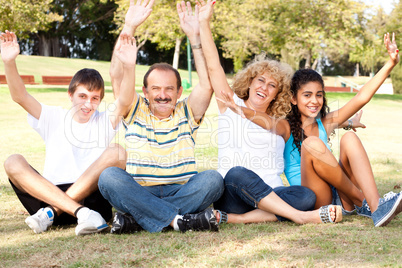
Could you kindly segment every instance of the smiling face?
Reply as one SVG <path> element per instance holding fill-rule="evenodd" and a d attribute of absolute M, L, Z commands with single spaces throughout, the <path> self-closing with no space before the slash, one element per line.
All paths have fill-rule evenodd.
<path fill-rule="evenodd" d="M 101 95 L 102 89 L 90 91 L 83 85 L 78 85 L 74 93 L 72 95 L 69 91 L 69 96 L 72 103 L 72 107 L 71 109 L 74 120 L 79 123 L 84 123 L 88 122 L 90 118 L 96 110 L 101 101 Z"/>
<path fill-rule="evenodd" d="M 264 72 L 264 73 L 257 75 L 252 81 L 249 87 L 249 98 L 245 102 L 248 107 L 257 111 L 265 112 L 271 102 L 277 95 L 279 90 L 278 86 L 278 82 L 270 76 L 268 72 Z"/>
<path fill-rule="evenodd" d="M 183 87 L 177 88 L 177 79 L 175 74 L 173 71 L 167 70 L 154 69 L 149 74 L 147 78 L 147 88 L 143 87 L 143 92 L 149 103 L 150 110 L 157 118 L 162 119 L 168 118 L 172 113 L 176 104 L 182 93 Z"/>
<path fill-rule="evenodd" d="M 292 104 L 296 105 L 301 115 L 302 122 L 308 118 L 315 118 L 320 112 L 324 102 L 324 91 L 322 85 L 318 82 L 308 82 L 300 87 L 297 92 L 296 96 L 292 98 Z"/>

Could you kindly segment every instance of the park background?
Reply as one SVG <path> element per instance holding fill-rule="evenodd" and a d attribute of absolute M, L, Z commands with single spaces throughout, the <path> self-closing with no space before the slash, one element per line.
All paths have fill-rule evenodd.
<path fill-rule="evenodd" d="M 118 236 L 107 234 L 79 237 L 74 235 L 74 226 L 52 230 L 40 235 L 34 234 L 25 224 L 26 213 L 10 187 L 4 169 L 0 169 L 0 267 L 131 267 L 180 266 L 213 267 L 241 266 L 318 267 L 328 266 L 401 267 L 402 223 L 401 215 L 384 228 L 374 228 L 370 219 L 354 216 L 346 217 L 342 223 L 334 225 L 319 225 L 309 224 L 301 226 L 291 223 L 276 223 L 241 225 L 224 225 L 219 233 L 193 232 L 182 234 L 171 232 L 156 234 L 142 233 Z M 213 25 L 214 38 L 222 56 L 221 60 L 230 81 L 234 73 L 255 55 L 263 51 L 270 57 L 289 63 L 294 69 L 311 66 L 323 74 L 327 86 L 342 86 L 337 75 L 342 75 L 349 83 L 364 84 L 384 63 L 387 55 L 382 42 L 383 32 L 396 32 L 398 45 L 402 43 L 402 5 L 397 3 L 395 8 L 385 12 L 378 6 L 368 6 L 363 2 L 341 0 L 337 1 L 272 1 L 228 0 L 217 2 Z M 13 30 L 21 37 L 22 55 L 18 57 L 17 64 L 21 74 L 34 75 L 38 85 L 28 85 L 28 91 L 43 103 L 70 107 L 65 86 L 48 86 L 41 83 L 41 75 L 72 75 L 78 70 L 85 67 L 94 68 L 100 71 L 106 82 L 106 96 L 101 109 L 113 101 L 108 72 L 110 56 L 128 1 L 46 1 L 0 0 L 1 30 Z M 365 107 L 362 120 L 368 128 L 357 132 L 368 152 L 380 193 L 400 192 L 402 165 L 402 143 L 400 136 L 402 129 L 402 98 L 398 83 L 402 71 L 398 64 L 385 84 L 392 84 L 396 95 L 378 95 Z M 151 63 L 163 61 L 177 65 L 183 78 L 188 78 L 185 38 L 179 29 L 174 1 L 156 1 L 151 17 L 137 30 L 137 42 L 142 45 L 137 69 L 136 90 L 140 92 L 143 75 Z M 45 150 L 43 141 L 27 124 L 25 112 L 11 100 L 7 86 L 0 87 L 0 163 L 13 153 L 23 154 L 33 166 L 42 172 Z M 218 112 L 214 97 L 197 138 L 197 156 L 199 171 L 217 167 L 216 133 Z M 352 97 L 354 93 L 327 93 L 331 109 L 337 109 Z M 339 139 L 345 131 L 339 130 L 331 140 L 333 151 L 337 156 Z M 192 72 L 193 86 L 198 82 L 197 74 Z M 115 140 L 123 143 L 121 132 Z M 1 63 L 0 74 L 5 74 Z M 183 95 L 188 96 L 191 86 Z"/>

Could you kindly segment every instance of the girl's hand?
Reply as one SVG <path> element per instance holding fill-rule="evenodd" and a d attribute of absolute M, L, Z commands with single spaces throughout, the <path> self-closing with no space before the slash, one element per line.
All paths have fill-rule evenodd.
<path fill-rule="evenodd" d="M 213 12 L 213 7 L 216 2 L 216 0 L 207 0 L 205 4 L 205 1 L 203 0 L 196 0 L 196 4 L 199 8 L 199 21 L 205 21 L 209 22 L 211 19 Z"/>
<path fill-rule="evenodd" d="M 245 117 L 245 116 L 240 106 L 235 103 L 233 97 L 234 96 L 231 96 L 225 92 L 223 91 L 221 91 L 221 98 L 216 97 L 216 99 L 222 103 L 228 108 L 229 108 L 234 112 L 239 115 L 241 115 L 244 119 Z"/>
<path fill-rule="evenodd" d="M 391 60 L 392 60 L 395 65 L 399 62 L 399 50 L 395 41 L 395 33 L 392 34 L 392 41 L 390 38 L 390 34 L 388 33 L 384 35 L 384 43 L 389 55 Z"/>
<path fill-rule="evenodd" d="M 120 40 L 119 44 L 115 51 L 116 54 L 119 59 L 124 65 L 131 66 L 135 66 L 137 57 L 137 52 L 136 41 L 134 37 L 130 37 L 127 33 L 122 33 L 119 38 Z"/>
<path fill-rule="evenodd" d="M 20 52 L 20 48 L 15 33 L 7 31 L 5 33 L 1 33 L 0 39 L 1 49 L 1 56 L 3 61 L 6 62 L 14 61 L 19 54 Z"/>
<path fill-rule="evenodd" d="M 358 112 L 350 119 L 352 122 L 352 129 L 355 133 L 356 132 L 356 128 L 366 128 L 366 126 L 362 123 L 360 122 L 362 114 L 363 114 L 363 110 L 362 110 Z"/>

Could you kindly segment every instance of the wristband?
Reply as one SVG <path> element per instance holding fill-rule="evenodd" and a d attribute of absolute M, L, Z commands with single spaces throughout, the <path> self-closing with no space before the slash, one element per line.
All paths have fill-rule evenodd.
<path fill-rule="evenodd" d="M 202 48 L 201 44 L 196 44 L 198 45 L 191 45 L 191 48 L 194 49 L 201 49 Z"/>
<path fill-rule="evenodd" d="M 348 126 L 343 128 L 345 129 L 343 130 L 351 130 L 353 127 L 353 123 L 351 119 L 348 119 Z"/>

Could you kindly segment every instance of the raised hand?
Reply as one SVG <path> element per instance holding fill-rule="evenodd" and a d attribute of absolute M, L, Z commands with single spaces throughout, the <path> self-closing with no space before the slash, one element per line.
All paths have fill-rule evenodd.
<path fill-rule="evenodd" d="M 210 21 L 213 13 L 213 7 L 216 2 L 216 0 L 207 0 L 207 2 L 203 1 L 205 0 L 199 0 L 201 1 L 196 0 L 196 3 L 199 8 L 199 21 Z"/>
<path fill-rule="evenodd" d="M 190 2 L 185 3 L 185 1 L 180 2 L 182 3 L 177 3 L 177 11 L 179 16 L 180 24 L 181 27 L 183 31 L 189 38 L 192 36 L 198 36 L 200 33 L 200 29 L 198 17 L 199 9 L 197 5 L 195 6 L 195 10 L 193 15 L 192 8 Z"/>
<path fill-rule="evenodd" d="M 134 37 L 130 37 L 127 33 L 122 33 L 119 38 L 120 41 L 118 45 L 115 50 L 116 55 L 123 64 L 129 66 L 134 66 L 136 63 L 137 56 L 137 52 L 136 41 Z"/>
<path fill-rule="evenodd" d="M 135 28 L 136 28 L 141 24 L 148 18 L 151 13 L 154 0 L 150 0 L 148 4 L 148 0 L 139 0 L 135 3 L 134 4 L 135 0 L 130 0 L 130 5 L 125 17 L 125 23 L 128 27 Z"/>
<path fill-rule="evenodd" d="M 223 91 L 221 91 L 221 98 L 217 97 L 215 98 L 220 102 L 237 114 L 243 116 L 241 117 L 245 118 L 245 116 L 240 106 L 235 103 L 233 98 L 234 97 L 230 95 Z"/>
<path fill-rule="evenodd" d="M 12 61 L 16 59 L 20 52 L 20 48 L 15 33 L 7 31 L 5 33 L 1 33 L 0 39 L 1 49 L 1 56 L 3 61 L 6 62 Z"/>
<path fill-rule="evenodd" d="M 395 33 L 392 34 L 392 41 L 390 38 L 390 34 L 388 33 L 384 35 L 384 43 L 389 55 L 391 60 L 396 64 L 399 62 L 399 50 L 395 41 Z"/>

